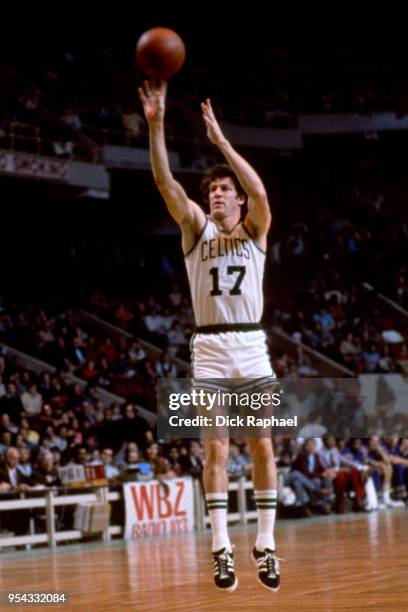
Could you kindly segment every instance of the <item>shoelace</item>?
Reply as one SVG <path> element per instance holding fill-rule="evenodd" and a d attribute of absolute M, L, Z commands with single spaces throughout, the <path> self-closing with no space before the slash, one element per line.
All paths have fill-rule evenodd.
<path fill-rule="evenodd" d="M 263 559 L 259 559 L 258 564 L 259 568 L 264 567 L 267 569 L 268 575 L 272 574 L 279 575 L 280 571 L 279 562 L 281 561 L 285 562 L 285 559 L 276 557 L 273 553 L 266 553 Z"/>
<path fill-rule="evenodd" d="M 268 575 L 274 574 L 276 576 L 279 572 L 279 564 L 277 560 L 274 556 L 273 554 L 269 553 L 266 557 L 265 561 L 268 572 Z"/>
<path fill-rule="evenodd" d="M 215 562 L 218 572 L 221 578 L 226 577 L 228 577 L 228 572 L 229 558 L 227 554 L 223 554 L 216 557 Z"/>

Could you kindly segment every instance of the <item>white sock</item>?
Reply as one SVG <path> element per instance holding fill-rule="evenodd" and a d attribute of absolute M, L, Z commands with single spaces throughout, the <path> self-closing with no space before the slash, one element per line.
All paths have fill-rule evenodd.
<path fill-rule="evenodd" d="M 227 528 L 227 516 L 228 494 L 223 492 L 221 493 L 207 493 L 205 496 L 212 529 L 212 553 L 225 547 L 230 552 L 233 550 L 229 538 Z"/>
<path fill-rule="evenodd" d="M 383 488 L 383 500 L 385 504 L 389 504 L 391 500 L 390 499 L 390 489 Z"/>
<path fill-rule="evenodd" d="M 277 490 L 256 490 L 254 491 L 258 517 L 258 533 L 255 546 L 259 551 L 268 548 L 274 551 L 275 550 L 274 529 L 276 513 L 277 497 Z"/>

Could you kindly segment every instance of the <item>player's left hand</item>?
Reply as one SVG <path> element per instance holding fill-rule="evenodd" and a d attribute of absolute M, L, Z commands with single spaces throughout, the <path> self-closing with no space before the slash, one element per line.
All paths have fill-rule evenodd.
<path fill-rule="evenodd" d="M 223 133 L 215 116 L 212 108 L 210 99 L 206 99 L 206 101 L 201 104 L 201 108 L 203 116 L 204 121 L 207 129 L 207 135 L 210 141 L 215 145 L 219 146 L 226 143 L 226 139 Z"/>

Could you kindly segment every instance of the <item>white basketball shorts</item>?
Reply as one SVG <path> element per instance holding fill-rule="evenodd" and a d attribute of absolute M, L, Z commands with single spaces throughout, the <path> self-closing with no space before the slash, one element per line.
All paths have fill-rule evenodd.
<path fill-rule="evenodd" d="M 210 334 L 197 333 L 192 336 L 190 344 L 192 355 L 192 376 L 193 380 L 217 379 L 232 379 L 239 378 L 252 379 L 256 387 L 267 385 L 276 376 L 272 368 L 266 342 L 266 336 L 264 330 L 254 331 L 232 331 Z"/>

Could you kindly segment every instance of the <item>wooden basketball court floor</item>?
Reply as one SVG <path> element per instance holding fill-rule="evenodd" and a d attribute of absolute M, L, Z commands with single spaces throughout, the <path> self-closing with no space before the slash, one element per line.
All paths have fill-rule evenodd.
<path fill-rule="evenodd" d="M 114 611 L 130 610 L 156 612 L 179 611 L 260 611 L 274 608 L 280 612 L 290 611 L 313 612 L 349 611 L 355 612 L 368 609 L 400 612 L 408 611 L 408 511 L 403 509 L 359 515 L 278 521 L 276 530 L 279 556 L 287 560 L 281 563 L 281 590 L 276 594 L 267 592 L 258 583 L 249 555 L 256 534 L 255 524 L 231 528 L 231 538 L 235 546 L 236 568 L 240 583 L 237 590 L 230 594 L 217 591 L 212 584 L 211 566 L 209 562 L 210 536 L 192 534 L 131 542 L 114 541 L 107 545 L 100 542 L 84 545 L 60 546 L 54 554 L 44 549 L 0 554 L 2 596 L 8 591 L 65 592 L 69 601 L 57 608 L 64 610 Z M 30 606 L 7 606 L 3 604 L 0 609 L 26 609 Z M 57 609 L 52 605 L 46 605 L 48 609 Z"/>

